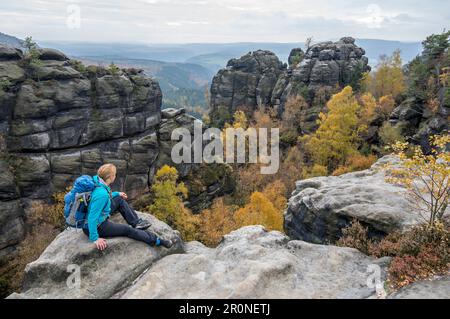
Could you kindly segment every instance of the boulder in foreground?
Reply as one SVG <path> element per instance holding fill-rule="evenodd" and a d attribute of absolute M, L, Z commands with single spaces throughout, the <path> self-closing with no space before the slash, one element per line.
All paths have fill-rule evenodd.
<path fill-rule="evenodd" d="M 376 296 L 375 289 L 367 287 L 368 265 L 380 265 L 382 278 L 384 274 L 384 265 L 387 259 L 374 259 L 364 255 L 355 249 L 312 244 L 300 241 L 290 241 L 286 235 L 276 231 L 267 232 L 260 226 L 248 226 L 227 234 L 216 249 L 208 248 L 197 242 L 186 243 L 186 253 L 182 254 L 167 256 L 157 262 L 132 286 L 114 297 L 121 298 L 266 298 L 368 298 Z"/>
<path fill-rule="evenodd" d="M 288 208 L 285 214 L 285 231 L 292 238 L 317 243 L 327 243 L 336 241 L 342 234 L 342 228 L 348 226 L 353 219 L 357 219 L 360 223 L 368 228 L 370 237 L 380 237 L 397 230 L 403 231 L 414 225 L 424 221 L 418 213 L 414 212 L 405 196 L 406 189 L 386 182 L 386 176 L 382 166 L 388 163 L 395 165 L 399 164 L 397 158 L 392 156 L 385 156 L 377 161 L 370 169 L 336 176 L 317 177 L 296 182 L 296 189 L 289 200 Z"/>
<path fill-rule="evenodd" d="M 168 226 L 151 215 L 145 214 L 138 214 L 143 218 L 148 219 L 153 225 L 148 229 L 165 238 L 176 240 L 176 244 L 170 249 L 159 247 L 151 247 L 144 243 L 122 237 L 107 239 L 108 247 L 105 251 L 98 251 L 94 245 L 80 230 L 70 229 L 64 231 L 52 242 L 37 260 L 27 265 L 22 294 L 13 294 L 8 298 L 108 298 L 118 291 L 131 284 L 136 278 L 156 261 L 169 254 L 183 251 L 182 243 L 177 232 L 174 231 Z M 80 267 L 80 288 L 74 288 L 73 284 L 67 285 L 67 281 L 72 274 L 67 270 L 78 266 Z"/>

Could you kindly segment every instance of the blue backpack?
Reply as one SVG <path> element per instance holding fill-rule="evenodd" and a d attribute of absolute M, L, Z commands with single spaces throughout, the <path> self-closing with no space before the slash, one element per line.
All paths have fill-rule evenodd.
<path fill-rule="evenodd" d="M 76 179 L 71 190 L 65 195 L 64 199 L 65 203 L 64 212 L 66 223 L 67 226 L 75 228 L 82 228 L 87 224 L 88 207 L 90 199 L 90 195 L 96 186 L 91 176 L 86 175 L 82 175 Z"/>

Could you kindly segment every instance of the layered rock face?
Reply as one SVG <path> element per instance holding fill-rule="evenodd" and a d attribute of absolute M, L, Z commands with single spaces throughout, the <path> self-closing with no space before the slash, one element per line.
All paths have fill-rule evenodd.
<path fill-rule="evenodd" d="M 304 133 L 309 133 L 316 129 L 317 126 L 316 121 L 320 112 L 324 109 L 326 101 L 330 98 L 333 93 L 347 85 L 356 85 L 364 72 L 370 71 L 370 67 L 364 49 L 355 45 L 355 39 L 349 37 L 345 37 L 336 42 L 329 41 L 316 44 L 312 46 L 303 54 L 300 49 L 293 49 L 290 56 L 290 61 L 294 60 L 293 57 L 298 57 L 299 62 L 296 64 L 291 64 L 291 68 L 284 73 L 279 79 L 272 94 L 271 104 L 282 113 L 286 102 L 291 97 L 300 95 L 306 99 L 310 106 L 310 108 L 303 110 L 301 116 L 304 120 L 298 125 Z"/>
<path fill-rule="evenodd" d="M 2 86 L 0 93 L 0 133 L 2 137 L 2 148 L 0 182 L 1 217 L 0 222 L 0 248 L 3 256 L 23 237 L 24 229 L 23 219 L 33 200 L 48 200 L 53 193 L 64 190 L 80 174 L 95 174 L 98 167 L 106 162 L 114 163 L 118 169 L 118 178 L 112 187 L 129 193 L 131 198 L 148 185 L 151 169 L 158 155 L 157 129 L 160 122 L 161 93 L 158 83 L 138 72 L 121 71 L 113 75 L 100 68 L 93 71 L 78 70 L 63 53 L 50 49 L 40 49 L 39 63 L 32 67 L 20 50 L 0 45 L 0 79 Z"/>
<path fill-rule="evenodd" d="M 333 242 L 341 237 L 343 228 L 349 225 L 354 218 L 369 229 L 369 237 L 381 237 L 396 230 L 404 230 L 423 221 L 422 217 L 415 211 L 405 196 L 405 189 L 385 181 L 386 174 L 382 167 L 386 164 L 395 165 L 396 157 L 387 156 L 382 158 L 369 169 L 337 176 L 319 177 L 304 180 L 296 182 L 296 189 L 289 200 L 288 208 L 285 213 L 285 231 L 292 238 L 317 243 L 324 243 Z"/>
<path fill-rule="evenodd" d="M 253 110 L 261 106 L 270 105 L 272 97 L 272 92 L 279 77 L 286 71 L 286 65 L 281 62 L 275 54 L 269 51 L 259 50 L 247 54 L 238 59 L 233 59 L 229 61 L 225 69 L 220 70 L 212 80 L 211 91 L 211 108 L 213 116 L 219 112 L 225 112 L 230 115 L 234 113 L 238 107 L 246 107 Z"/>
<path fill-rule="evenodd" d="M 223 107 L 232 115 L 238 106 L 249 106 L 252 110 L 261 106 L 273 106 L 281 113 L 288 98 L 292 96 L 303 95 L 309 102 L 313 102 L 318 92 L 329 96 L 336 88 L 350 84 L 358 79 L 362 73 L 370 70 L 364 49 L 356 46 L 354 38 L 346 37 L 336 42 L 324 42 L 314 45 L 305 53 L 299 48 L 292 49 L 289 59 L 290 69 L 286 68 L 271 51 L 256 51 L 237 59 L 230 60 L 226 68 L 219 71 L 212 81 L 211 92 L 212 120 L 223 115 L 219 112 L 219 108 Z M 315 124 L 318 114 L 324 108 L 324 103 L 319 103 L 309 110 L 305 110 L 305 123 L 299 123 L 305 127 L 305 131 L 311 130 Z"/>
<path fill-rule="evenodd" d="M 390 119 L 391 123 L 400 127 L 405 134 L 411 136 L 413 141 L 422 146 L 426 152 L 430 151 L 429 137 L 436 134 L 439 134 L 450 131 L 450 123 L 449 119 L 450 113 L 450 107 L 444 104 L 444 99 L 445 93 L 443 89 L 441 93 L 441 99 L 437 108 L 436 112 L 432 112 L 424 103 L 419 101 L 415 98 L 409 98 L 393 110 Z"/>
<path fill-rule="evenodd" d="M 349 37 L 345 37 L 336 42 L 329 41 L 316 44 L 310 47 L 304 55 L 304 56 L 298 64 L 292 66 L 288 83 L 284 90 L 290 90 L 288 94 L 297 94 L 300 92 L 295 92 L 296 86 L 305 86 L 314 92 L 321 86 L 334 87 L 338 86 L 342 87 L 353 82 L 355 76 L 357 77 L 364 72 L 370 71 L 368 64 L 368 59 L 365 55 L 365 50 L 355 45 L 355 39 Z M 296 55 L 300 55 L 297 51 Z M 300 49 L 293 49 L 295 51 Z"/>

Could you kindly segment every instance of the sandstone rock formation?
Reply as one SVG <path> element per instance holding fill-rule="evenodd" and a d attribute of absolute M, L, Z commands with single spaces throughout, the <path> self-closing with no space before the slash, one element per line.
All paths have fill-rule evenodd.
<path fill-rule="evenodd" d="M 70 229 L 64 231 L 51 243 L 37 260 L 27 265 L 22 293 L 12 295 L 8 298 L 109 298 L 116 292 L 131 284 L 137 277 L 158 260 L 169 254 L 183 252 L 183 246 L 178 233 L 151 215 L 138 213 L 140 217 L 148 219 L 152 224 L 149 230 L 164 238 L 172 239 L 176 243 L 172 248 L 168 249 L 161 247 L 149 247 L 147 244 L 126 238 L 119 238 L 108 239 L 108 248 L 102 252 L 98 250 L 82 231 Z M 79 267 L 80 285 L 76 287 L 77 281 L 70 276 L 74 274 L 75 267 Z M 124 220 L 119 216 L 114 216 L 117 221 Z"/>
<path fill-rule="evenodd" d="M 61 234 L 47 249 L 38 260 L 27 266 L 24 290 L 21 294 L 14 294 L 9 298 L 105 298 L 109 297 L 118 298 L 364 298 L 375 297 L 375 289 L 367 287 L 368 265 L 379 265 L 382 270 L 382 280 L 387 259 L 376 259 L 366 256 L 354 249 L 310 244 L 302 241 L 290 241 L 287 236 L 279 232 L 267 232 L 260 226 L 248 226 L 228 234 L 216 249 L 208 248 L 197 242 L 185 243 L 185 253 L 171 254 L 176 251 L 168 251 L 162 248 L 149 248 L 142 244 L 120 238 L 109 240 L 110 246 L 104 253 L 96 251 L 92 244 L 88 244 L 76 234 L 67 231 Z M 66 280 L 70 274 L 66 271 L 67 264 L 78 264 L 81 268 L 81 289 L 69 289 L 66 285 Z M 152 219 L 154 223 L 153 230 L 164 231 L 171 236 L 176 236 L 164 225 Z M 137 278 L 139 272 L 144 273 Z"/>
<path fill-rule="evenodd" d="M 355 39 L 349 37 L 345 37 L 336 42 L 331 41 L 318 43 L 312 46 L 308 49 L 300 63 L 293 68 L 291 77 L 289 82 L 290 86 L 284 89 L 291 90 L 297 85 L 304 85 L 314 90 L 321 86 L 326 86 L 333 87 L 338 86 L 342 87 L 351 83 L 355 76 L 360 76 L 362 72 L 370 71 L 368 64 L 368 59 L 365 55 L 365 50 L 355 45 Z"/>
<path fill-rule="evenodd" d="M 211 88 L 211 119 L 214 121 L 224 116 L 224 110 L 232 115 L 238 106 L 246 106 L 253 110 L 261 106 L 272 106 L 282 113 L 284 105 L 289 97 L 303 94 L 309 102 L 313 102 L 316 94 L 320 90 L 329 97 L 336 87 L 342 87 L 357 81 L 361 76 L 363 72 L 369 71 L 368 60 L 363 49 L 355 45 L 353 38 L 345 37 L 336 42 L 324 42 L 312 45 L 306 53 L 298 48 L 293 49 L 289 57 L 290 69 L 286 68 L 272 52 L 259 50 L 236 59 L 230 60 L 226 68 L 219 71 L 213 80 Z M 319 112 L 323 110 L 324 104 L 318 103 L 309 110 L 305 110 L 305 123 L 300 123 L 306 132 L 313 129 Z"/>
<path fill-rule="evenodd" d="M 95 66 L 86 67 L 70 59 L 61 52 L 51 49 L 38 49 L 40 63 L 32 66 L 21 50 L 0 44 L 0 234 L 0 263 L 12 257 L 16 247 L 26 233 L 26 218 L 34 201 L 48 201 L 53 193 L 63 191 L 70 186 L 75 178 L 82 174 L 95 175 L 98 167 L 106 162 L 114 163 L 118 169 L 118 176 L 111 188 L 126 192 L 131 200 L 143 192 L 151 183 L 156 169 L 165 164 L 173 165 L 170 157 L 171 133 L 174 128 L 181 127 L 192 128 L 195 119 L 180 110 L 161 110 L 162 95 L 158 83 L 136 69 L 128 69 L 115 71 Z M 208 205 L 213 197 L 221 193 L 222 181 L 209 179 L 206 185 L 189 199 L 193 207 L 200 209 Z M 189 164 L 182 164 L 177 167 L 182 178 L 187 177 L 197 166 Z"/>
<path fill-rule="evenodd" d="M 229 61 L 225 69 L 220 70 L 212 80 L 211 91 L 211 100 L 212 120 L 216 119 L 218 113 L 223 112 L 231 115 L 236 111 L 237 107 L 247 107 L 252 110 L 264 105 L 268 105 L 271 103 L 272 93 L 279 76 L 285 71 L 286 67 L 278 58 L 275 54 L 269 51 L 259 50 L 247 54 L 238 59 L 233 59 Z"/>
<path fill-rule="evenodd" d="M 1 202 L 0 245 L 1 257 L 7 255 L 23 236 L 25 213 L 33 200 L 47 200 L 55 191 L 62 191 L 80 174 L 95 174 L 97 167 L 105 162 L 112 162 L 118 167 L 118 178 L 113 187 L 128 192 L 131 198 L 148 185 L 150 170 L 158 155 L 157 127 L 160 121 L 161 93 L 158 83 L 138 72 L 121 71 L 117 74 L 108 74 L 104 69 L 98 68 L 89 72 L 79 68 L 61 52 L 51 49 L 39 49 L 40 63 L 36 66 L 31 66 L 20 50 L 0 45 L 0 80 L 2 84 L 0 92 L 0 133 L 2 142 L 0 198 Z"/>
<path fill-rule="evenodd" d="M 381 169 L 384 164 L 390 163 L 395 165 L 396 159 L 390 155 L 382 158 L 368 170 L 350 173 L 339 176 L 317 177 L 296 182 L 296 189 L 291 196 L 285 215 L 285 231 L 292 238 L 317 243 L 335 242 L 341 235 L 341 229 L 349 225 L 352 220 L 356 219 L 369 229 L 369 237 L 381 237 L 395 230 L 404 230 L 411 226 L 423 221 L 422 217 L 413 209 L 405 197 L 405 188 L 385 182 L 385 172 Z"/>
<path fill-rule="evenodd" d="M 436 134 L 439 134 L 450 131 L 450 123 L 449 119 L 450 113 L 450 105 L 445 105 L 443 101 L 445 94 L 443 91 L 441 94 L 442 100 L 437 108 L 436 112 L 432 112 L 424 103 L 413 97 L 408 98 L 397 107 L 393 111 L 390 117 L 390 122 L 394 125 L 396 125 L 401 128 L 405 135 L 412 137 L 412 140 L 423 147 L 425 151 L 430 151 L 429 137 Z"/>
<path fill-rule="evenodd" d="M 374 290 L 367 287 L 367 267 L 372 264 L 379 264 L 382 268 L 386 260 L 375 260 L 362 254 L 355 249 L 316 245 L 300 241 L 289 241 L 288 237 L 278 231 L 267 232 L 260 226 L 246 226 L 227 235 L 216 249 L 208 248 L 197 242 L 186 243 L 186 254 L 168 256 L 154 264 L 133 286 L 118 295 L 122 298 L 291 298 L 368 298 L 375 294 Z"/>
<path fill-rule="evenodd" d="M 272 95 L 271 105 L 277 109 L 282 113 L 286 102 L 289 97 L 298 95 L 303 96 L 310 105 L 310 108 L 303 110 L 301 116 L 304 120 L 299 125 L 301 131 L 308 133 L 313 131 L 317 126 L 316 121 L 320 112 L 324 109 L 326 101 L 330 98 L 333 93 L 347 85 L 355 86 L 358 82 L 364 72 L 370 71 L 364 49 L 355 45 L 355 39 L 349 37 L 345 37 L 336 42 L 323 42 L 313 45 L 303 54 L 299 49 L 295 49 L 291 52 L 290 59 L 294 56 L 298 56 L 300 62 L 287 71 L 279 78 Z"/>
<path fill-rule="evenodd" d="M 354 299 L 369 298 L 385 298 L 385 293 L 368 284 L 375 271 L 380 271 L 379 283 L 383 284 L 386 279 L 386 271 L 390 261 L 389 257 L 377 259 L 365 255 L 353 248 L 314 244 L 298 240 L 292 240 L 283 233 L 275 231 L 268 232 L 261 226 L 247 226 L 225 235 L 218 247 L 209 248 L 198 242 L 182 243 L 178 233 L 149 214 L 139 215 L 152 221 L 151 230 L 163 237 L 175 240 L 176 245 L 170 249 L 149 246 L 126 238 L 108 239 L 108 248 L 100 253 L 81 231 L 66 230 L 57 237 L 37 260 L 27 265 L 23 290 L 7 297 L 11 299 L 34 298 L 122 298 L 143 299 L 166 298 L 245 298 L 249 299 L 268 298 L 350 298 Z M 449 276 L 414 283 L 391 294 L 387 298 L 449 298 Z M 79 279 L 74 279 L 74 265 L 79 266 Z M 80 287 L 74 284 L 80 279 Z M 117 221 L 121 216 L 114 216 Z"/>

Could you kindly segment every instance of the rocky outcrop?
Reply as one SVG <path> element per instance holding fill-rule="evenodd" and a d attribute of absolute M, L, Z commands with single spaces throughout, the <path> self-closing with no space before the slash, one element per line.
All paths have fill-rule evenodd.
<path fill-rule="evenodd" d="M 113 74 L 100 67 L 87 69 L 71 61 L 61 52 L 51 49 L 38 49 L 39 63 L 31 64 L 20 50 L 0 44 L 0 145 L 1 149 L 0 164 L 0 197 L 1 203 L 0 216 L 0 258 L 9 255 L 25 233 L 24 221 L 32 202 L 36 200 L 48 200 L 53 193 L 64 190 L 80 174 L 95 174 L 97 168 L 105 162 L 112 162 L 118 167 L 118 178 L 113 187 L 128 192 L 132 198 L 149 184 L 150 172 L 158 155 L 157 129 L 160 122 L 161 92 L 158 83 L 136 71 L 121 70 Z"/>
<path fill-rule="evenodd" d="M 375 296 L 375 291 L 367 286 L 367 266 L 378 263 L 382 268 L 386 260 L 376 260 L 366 256 L 354 249 L 317 245 L 299 241 L 289 241 L 288 237 L 278 231 L 267 232 L 260 226 L 248 226 L 227 234 L 216 249 L 208 248 L 197 242 L 186 243 L 186 254 L 169 256 L 157 262 L 132 286 L 118 295 L 122 298 L 272 298 L 367 298 Z"/>
<path fill-rule="evenodd" d="M 220 70 L 212 80 L 211 91 L 211 100 L 212 120 L 218 119 L 220 113 L 225 113 L 232 116 L 238 107 L 246 107 L 251 110 L 271 103 L 272 96 L 272 92 L 278 79 L 286 70 L 286 65 L 281 62 L 275 54 L 269 51 L 259 50 L 247 54 L 238 59 L 233 59 L 229 61 L 225 69 Z"/>
<path fill-rule="evenodd" d="M 365 50 L 355 45 L 355 39 L 349 37 L 345 37 L 336 42 L 331 41 L 318 43 L 312 46 L 308 49 L 300 63 L 295 66 L 292 70 L 292 74 L 289 82 L 290 86 L 287 90 L 291 90 L 297 84 L 306 86 L 310 89 L 315 90 L 321 86 L 326 86 L 333 87 L 337 86 L 342 87 L 351 83 L 355 76 L 360 76 L 362 72 L 370 71 L 368 64 L 368 59 L 365 55 Z"/>
<path fill-rule="evenodd" d="M 364 72 L 371 71 L 364 49 L 355 45 L 355 39 L 349 37 L 345 37 L 336 42 L 331 41 L 318 43 L 312 46 L 304 53 L 299 49 L 293 49 L 290 55 L 291 68 L 284 73 L 279 79 L 272 94 L 271 104 L 282 113 L 286 102 L 290 97 L 299 95 L 304 97 L 310 106 L 308 109 L 303 110 L 301 115 L 302 121 L 299 125 L 300 130 L 306 133 L 312 132 L 317 126 L 316 121 L 320 112 L 323 111 L 326 102 L 337 89 L 342 88 L 347 85 L 355 85 L 361 77 Z M 297 63 L 291 63 L 294 59 Z"/>
<path fill-rule="evenodd" d="M 449 118 L 450 114 L 450 105 L 446 105 L 444 102 L 445 93 L 443 91 L 441 95 L 442 99 L 434 113 L 427 107 L 425 102 L 420 102 L 417 98 L 413 97 L 408 98 L 402 102 L 399 106 L 394 109 L 390 117 L 390 123 L 400 128 L 404 135 L 410 136 L 412 141 L 421 145 L 426 152 L 431 151 L 429 140 L 430 136 L 444 132 L 449 132 L 450 130 Z"/>
<path fill-rule="evenodd" d="M 118 291 L 128 286 L 147 269 L 158 260 L 170 254 L 183 252 L 183 246 L 178 233 L 151 215 L 138 213 L 140 217 L 148 219 L 152 224 L 149 230 L 157 234 L 161 237 L 173 240 L 176 244 L 169 249 L 161 247 L 149 247 L 147 244 L 126 238 L 119 238 L 108 239 L 108 246 L 106 250 L 100 252 L 80 230 L 68 229 L 58 235 L 37 260 L 27 265 L 25 275 L 22 292 L 18 294 L 13 294 L 8 298 L 69 298 L 73 299 L 88 298 L 108 298 Z M 123 220 L 120 216 L 116 221 Z"/>
<path fill-rule="evenodd" d="M 387 156 L 382 158 L 369 169 L 339 176 L 317 177 L 296 182 L 296 189 L 289 200 L 288 208 L 285 213 L 285 221 L 284 225 L 286 233 L 292 238 L 317 243 L 335 242 L 342 234 L 341 230 L 355 219 L 368 228 L 370 237 L 381 237 L 396 230 L 405 230 L 411 226 L 423 221 L 422 217 L 412 208 L 405 196 L 406 189 L 392 184 L 385 182 L 385 172 L 382 168 L 384 164 L 389 163 L 395 166 L 396 158 L 391 156 Z"/>
<path fill-rule="evenodd" d="M 196 241 L 183 243 L 178 233 L 151 215 L 139 213 L 140 217 L 148 219 L 152 224 L 150 229 L 161 237 L 173 240 L 176 244 L 170 249 L 154 247 L 123 237 L 108 239 L 108 249 L 99 252 L 81 231 L 66 230 L 53 241 L 37 260 L 27 265 L 22 292 L 9 295 L 9 299 L 44 298 L 60 299 L 71 298 L 100 298 L 129 299 L 182 298 L 194 299 L 201 298 L 267 299 L 288 298 L 385 298 L 387 293 L 375 289 L 375 284 L 383 287 L 390 261 L 389 257 L 377 259 L 367 256 L 352 248 L 315 244 L 293 239 L 278 231 L 267 231 L 261 226 L 247 226 L 227 234 L 216 248 L 209 248 Z M 448 276 L 425 281 L 419 281 L 390 294 L 387 298 L 448 298 L 449 277 Z M 117 222 L 124 219 L 117 215 L 112 218 Z"/>
<path fill-rule="evenodd" d="M 76 233 L 64 232 L 49 246 L 39 259 L 27 266 L 24 289 L 21 294 L 13 294 L 10 298 L 160 298 L 371 298 L 376 296 L 374 288 L 368 288 L 367 279 L 371 272 L 369 267 L 379 266 L 381 270 L 381 282 L 385 277 L 386 259 L 374 259 L 364 255 L 355 249 L 330 246 L 316 245 L 300 241 L 290 241 L 287 236 L 279 232 L 267 232 L 260 226 L 248 226 L 227 234 L 216 249 L 208 248 L 197 242 L 189 242 L 184 245 L 184 254 L 179 248 L 176 255 L 174 250 L 167 251 L 163 248 L 149 248 L 143 244 L 120 238 L 108 241 L 110 247 L 103 252 L 99 252 Z M 66 271 L 69 264 L 75 264 L 81 267 L 81 289 L 69 289 L 66 284 L 67 279 L 71 274 Z M 165 231 L 168 236 L 176 236 L 165 226 L 152 219 L 155 231 Z"/>
<path fill-rule="evenodd" d="M 219 71 L 213 80 L 211 87 L 211 119 L 220 125 L 224 118 L 233 114 L 237 107 L 246 106 L 252 110 L 262 106 L 270 106 L 276 108 L 280 115 L 288 98 L 292 96 L 303 95 L 311 105 L 310 109 L 304 110 L 304 122 L 299 125 L 303 131 L 308 132 L 315 128 L 318 115 L 325 106 L 325 102 L 337 88 L 357 83 L 363 73 L 370 70 L 364 49 L 355 45 L 355 38 L 345 37 L 336 42 L 324 42 L 313 45 L 305 52 L 299 48 L 294 48 L 289 57 L 289 70 L 279 60 L 272 52 L 259 50 L 229 61 L 227 67 Z M 320 95 L 319 102 L 315 95 Z"/>

